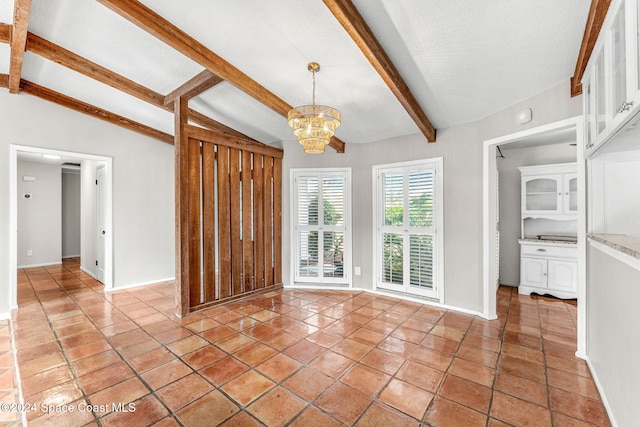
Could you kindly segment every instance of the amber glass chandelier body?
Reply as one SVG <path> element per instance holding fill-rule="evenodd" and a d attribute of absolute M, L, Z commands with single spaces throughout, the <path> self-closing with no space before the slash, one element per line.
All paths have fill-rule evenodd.
<path fill-rule="evenodd" d="M 334 134 L 341 121 L 341 116 L 339 111 L 329 106 L 319 105 L 315 105 L 315 74 L 320 68 L 319 64 L 313 62 L 308 65 L 308 69 L 312 74 L 313 85 L 312 96 L 312 105 L 307 105 L 295 107 L 288 112 L 288 123 L 304 149 L 305 153 L 316 154 L 323 153 L 331 138 Z"/>

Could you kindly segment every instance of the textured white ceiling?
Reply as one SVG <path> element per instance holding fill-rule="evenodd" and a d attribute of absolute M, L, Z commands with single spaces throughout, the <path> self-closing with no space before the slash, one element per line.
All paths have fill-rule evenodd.
<path fill-rule="evenodd" d="M 2 0 L 0 3 L 0 22 L 9 24 L 13 24 L 14 2 L 13 0 Z"/>
<path fill-rule="evenodd" d="M 589 0 L 353 0 L 437 129 L 480 119 L 565 80 L 572 76 L 589 6 Z M 311 75 L 306 69 L 307 62 L 316 61 L 323 67 L 317 77 L 317 102 L 339 108 L 344 118 L 336 135 L 348 143 L 363 143 L 419 132 L 417 127 L 325 5 L 319 0 L 191 0 L 179 2 L 172 0 L 140 0 L 146 5 L 176 25 L 291 105 L 309 104 L 311 100 Z M 30 31 L 165 95 L 202 70 L 200 66 L 96 2 L 83 0 L 32 0 Z M 173 122 L 170 114 L 29 53 L 25 58 L 24 78 L 167 132 L 172 132 Z M 191 101 L 191 107 L 261 141 L 272 144 L 293 137 L 284 118 L 227 83 L 222 83 Z M 13 1 L 1 0 L 0 21 L 12 23 Z M 0 46 L 0 72 L 7 73 L 9 56 L 7 46 Z"/>

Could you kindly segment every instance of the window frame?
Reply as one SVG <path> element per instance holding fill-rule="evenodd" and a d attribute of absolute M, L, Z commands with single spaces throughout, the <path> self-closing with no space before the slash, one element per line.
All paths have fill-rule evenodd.
<path fill-rule="evenodd" d="M 390 292 L 400 292 L 408 296 L 426 297 L 434 299 L 440 303 L 444 303 L 444 234 L 443 161 L 442 157 L 378 165 L 372 166 L 373 192 L 372 203 L 373 221 L 372 234 L 374 242 L 372 258 L 375 271 L 373 287 L 375 291 Z M 385 208 L 381 178 L 382 173 L 396 173 L 401 172 L 408 177 L 409 172 L 421 168 L 429 168 L 434 170 L 433 197 L 434 208 L 433 213 L 433 251 L 434 255 L 433 270 L 433 289 L 428 291 L 423 290 L 417 291 L 408 284 L 408 280 L 404 280 L 403 285 L 391 286 L 382 281 L 383 273 L 382 253 L 383 249 L 382 242 L 382 235 L 388 227 L 383 225 Z M 409 236 L 411 227 L 404 233 Z M 408 211 L 404 211 L 405 219 L 408 215 Z M 411 274 L 408 270 L 404 274 Z M 409 291 L 413 288 L 414 292 Z"/>
<path fill-rule="evenodd" d="M 290 193 L 291 197 L 290 210 L 290 244 L 291 252 L 290 275 L 293 285 L 318 285 L 328 288 L 332 286 L 343 288 L 344 287 L 352 288 L 353 284 L 352 277 L 352 211 L 351 184 L 351 168 L 296 168 L 290 170 Z M 326 277 L 298 277 L 297 266 L 300 262 L 299 257 L 298 236 L 299 232 L 298 215 L 298 193 L 297 180 L 301 177 L 316 177 L 320 181 L 323 177 L 340 175 L 344 177 L 344 188 L 343 221 L 344 227 L 343 260 L 344 277 L 340 278 Z"/>

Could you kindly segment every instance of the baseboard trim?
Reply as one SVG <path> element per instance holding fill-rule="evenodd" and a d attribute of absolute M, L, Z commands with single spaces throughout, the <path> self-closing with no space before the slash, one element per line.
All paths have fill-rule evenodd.
<path fill-rule="evenodd" d="M 480 316 L 485 319 L 488 319 L 483 313 L 476 311 L 458 307 L 443 304 L 426 299 L 419 298 L 376 290 L 371 289 L 351 287 L 349 288 L 345 287 L 327 286 L 311 286 L 289 285 L 285 285 L 283 289 L 314 290 L 334 290 L 353 291 L 364 292 L 387 297 L 423 304 L 454 311 L 461 312 L 467 314 Z"/>
<path fill-rule="evenodd" d="M 616 421 L 610 404 L 605 394 L 600 381 L 595 370 L 591 361 L 588 355 L 576 352 L 576 356 L 582 358 L 586 362 L 589 369 L 604 406 L 612 426 L 613 427 L 619 427 Z"/>
<path fill-rule="evenodd" d="M 80 258 L 81 255 L 79 254 L 77 255 L 72 255 L 62 256 L 62 259 L 75 258 Z"/>
<path fill-rule="evenodd" d="M 10 320 L 11 318 L 11 313 L 9 312 L 2 312 L 4 313 L 0 313 L 0 321 L 6 320 Z"/>
<path fill-rule="evenodd" d="M 138 283 L 109 288 L 109 289 L 105 288 L 105 292 L 107 293 L 134 288 L 152 285 L 162 284 L 168 282 L 175 281 L 175 276 L 170 278 L 166 278 L 150 281 Z"/>
<path fill-rule="evenodd" d="M 303 290 L 334 290 L 357 291 L 363 291 L 359 288 L 353 288 L 347 285 L 341 286 L 327 286 L 312 284 L 298 284 L 292 285 L 287 285 L 283 286 L 284 289 Z"/>
<path fill-rule="evenodd" d="M 395 293 L 388 293 L 383 291 L 370 289 L 362 289 L 363 291 L 374 294 L 384 296 L 396 298 L 407 301 L 414 302 L 445 309 L 460 312 L 467 314 L 479 316 L 486 319 L 487 318 L 484 313 L 473 310 L 453 306 L 425 299 L 413 297 L 406 295 L 399 295 Z"/>
<path fill-rule="evenodd" d="M 80 269 L 81 271 L 87 274 L 94 279 L 96 279 L 96 278 L 95 274 L 88 270 L 84 267 L 81 264 Z"/>
<path fill-rule="evenodd" d="M 25 265 L 21 265 L 17 266 L 17 269 L 22 269 L 33 268 L 49 266 L 57 265 L 61 265 L 62 263 L 61 261 L 59 262 L 41 263 L 37 264 Z"/>

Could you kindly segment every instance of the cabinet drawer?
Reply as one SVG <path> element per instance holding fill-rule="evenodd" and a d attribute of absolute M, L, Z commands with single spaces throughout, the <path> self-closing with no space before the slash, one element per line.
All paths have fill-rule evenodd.
<path fill-rule="evenodd" d="M 522 255 L 533 256 L 537 256 L 546 258 L 549 257 L 571 259 L 577 259 L 577 247 L 568 247 L 533 245 L 521 245 L 521 251 Z"/>

